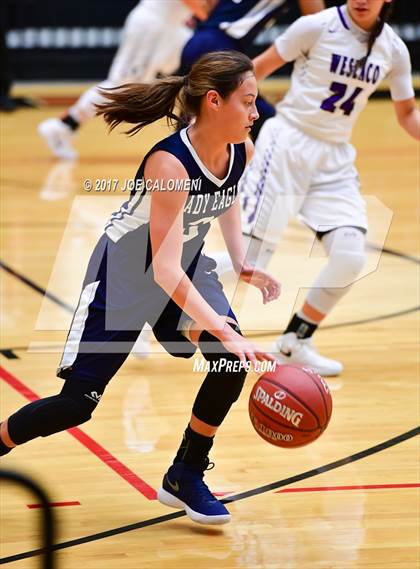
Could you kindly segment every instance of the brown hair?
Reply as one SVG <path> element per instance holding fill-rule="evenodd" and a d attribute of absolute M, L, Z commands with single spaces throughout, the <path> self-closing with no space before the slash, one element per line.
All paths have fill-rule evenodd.
<path fill-rule="evenodd" d="M 167 117 L 168 123 L 179 128 L 188 124 L 192 117 L 199 115 L 202 97 L 210 90 L 216 90 L 222 98 L 226 99 L 243 82 L 243 75 L 247 72 L 253 72 L 253 63 L 246 55 L 236 51 L 219 51 L 206 54 L 199 58 L 186 76 L 172 76 L 161 79 L 149 84 L 139 83 L 132 83 L 109 89 L 101 89 L 101 94 L 109 101 L 97 106 L 97 115 L 103 115 L 111 130 L 123 122 L 134 124 L 126 133 L 130 135 L 134 135 L 147 125 L 163 117 Z M 178 115 L 175 111 L 176 106 L 179 110 Z"/>
<path fill-rule="evenodd" d="M 384 3 L 380 12 L 379 17 L 373 28 L 370 33 L 368 40 L 368 47 L 366 55 L 357 62 L 357 67 L 360 68 L 366 64 L 367 60 L 371 53 L 375 42 L 381 33 L 385 25 L 391 17 L 393 9 L 394 0 L 389 3 Z"/>

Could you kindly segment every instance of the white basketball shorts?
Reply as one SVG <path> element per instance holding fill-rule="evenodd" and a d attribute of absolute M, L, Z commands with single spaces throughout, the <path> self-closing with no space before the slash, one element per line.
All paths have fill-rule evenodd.
<path fill-rule="evenodd" d="M 366 203 L 359 191 L 360 184 L 357 171 L 354 165 L 356 153 L 354 147 L 349 143 L 331 143 L 308 135 L 289 123 L 282 117 L 278 115 L 266 121 L 257 139 L 254 156 L 245 171 L 240 183 L 240 196 L 242 208 L 242 225 L 244 233 L 251 235 L 270 243 L 276 244 L 291 217 L 298 217 L 315 231 L 326 231 L 343 226 L 355 226 L 367 229 Z"/>

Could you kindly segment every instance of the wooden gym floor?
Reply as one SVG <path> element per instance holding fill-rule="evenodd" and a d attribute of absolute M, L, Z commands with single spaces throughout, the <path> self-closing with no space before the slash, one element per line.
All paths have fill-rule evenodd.
<path fill-rule="evenodd" d="M 418 313 L 419 287 L 418 250 L 419 158 L 417 145 L 400 130 L 388 101 L 372 101 L 360 120 L 354 136 L 363 190 L 368 197 L 372 226 L 368 271 L 315 335 L 320 351 L 345 363 L 343 376 L 330 380 L 335 407 L 329 428 L 317 442 L 300 449 L 283 451 L 265 443 L 254 433 L 247 414 L 247 398 L 255 376 L 249 375 L 242 395 L 221 429 L 211 456 L 217 466 L 205 477 L 213 491 L 231 496 L 232 524 L 219 528 L 201 527 L 155 501 L 155 492 L 179 442 L 201 375 L 192 372 L 192 362 L 171 359 L 154 343 L 150 360 L 129 359 L 107 390 L 93 420 L 77 429 L 37 440 L 15 450 L 2 460 L 3 467 L 28 473 L 47 487 L 58 521 L 59 567 L 63 569 L 182 569 L 186 568 L 295 569 L 413 569 L 419 567 L 419 505 L 418 426 L 419 422 Z M 31 399 L 56 393 L 61 384 L 54 374 L 89 255 L 107 217 L 126 198 L 120 184 L 133 176 L 146 150 L 166 131 L 162 125 L 154 125 L 132 140 L 114 132 L 110 137 L 100 119 L 93 120 L 79 133 L 77 145 L 82 157 L 74 163 L 54 161 L 35 131 L 40 120 L 60 114 L 66 107 L 42 107 L 1 116 L 2 265 L 1 414 L 2 419 Z M 324 260 L 310 232 L 293 221 L 277 251 L 270 268 L 284 284 L 283 298 L 264 308 L 255 292 L 242 289 L 238 293 L 227 283 L 244 332 L 268 349 Z M 1 495 L 1 562 L 17 569 L 39 567 L 39 508 L 29 508 L 34 499 L 23 490 L 3 484 Z M 86 192 L 85 179 L 118 179 L 116 192 Z M 57 95 L 57 90 L 46 86 L 25 88 L 26 95 Z M 220 249 L 222 242 L 216 230 L 208 241 L 207 251 Z M 75 94 L 68 85 L 58 95 Z M 385 246 L 381 254 L 374 248 Z"/>

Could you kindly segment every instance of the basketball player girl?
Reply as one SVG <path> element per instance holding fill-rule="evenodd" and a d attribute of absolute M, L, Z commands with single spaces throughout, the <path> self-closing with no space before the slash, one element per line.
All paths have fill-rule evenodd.
<path fill-rule="evenodd" d="M 271 23 L 275 22 L 287 9 L 290 0 L 269 0 L 261 2 L 260 0 L 216 0 L 214 8 L 210 12 L 207 18 L 199 20 L 193 35 L 185 44 L 181 56 L 181 74 L 187 74 L 196 60 L 203 55 L 212 51 L 233 50 L 247 53 L 253 41 L 260 32 Z M 251 138 L 255 140 L 265 120 L 275 115 L 275 108 L 262 97 L 258 95 L 256 103 L 259 117 L 251 129 Z M 133 349 L 133 354 L 142 359 L 147 357 L 150 352 L 151 329 L 146 325 L 139 337 Z M 303 14 L 310 14 L 322 10 L 325 6 L 324 0 L 298 0 L 299 8 Z"/>
<path fill-rule="evenodd" d="M 323 376 L 338 375 L 342 370 L 342 364 L 319 354 L 310 339 L 325 317 L 348 291 L 365 264 L 365 236 L 368 225 L 364 199 L 360 196 L 358 174 L 354 165 L 355 151 L 349 140 L 354 124 L 370 97 L 384 78 L 388 79 L 398 122 L 413 138 L 420 140 L 420 111 L 416 108 L 411 79 L 410 57 L 406 46 L 387 23 L 393 2 L 389 0 L 348 0 L 346 4 L 298 19 L 262 54 L 254 60 L 257 79 L 263 79 L 287 62 L 295 61 L 290 90 L 277 108 L 277 115 L 265 123 L 257 140 L 254 156 L 241 181 L 242 225 L 250 241 L 249 260 L 254 263 L 257 258 L 263 267 L 267 265 L 290 217 L 297 215 L 316 233 L 328 255 L 328 262 L 313 284 L 301 309 L 293 315 L 283 335 L 276 340 L 274 350 L 280 361 L 308 365 Z M 219 275 L 228 260 L 223 252 L 220 259 L 216 253 Z"/>
<path fill-rule="evenodd" d="M 156 2 L 156 0 L 142 0 L 127 16 L 122 33 L 121 43 L 112 62 L 107 79 L 98 85 L 93 86 L 81 95 L 75 104 L 71 106 L 62 118 L 49 118 L 40 123 L 38 130 L 54 155 L 62 159 L 76 159 L 78 154 L 73 145 L 75 134 L 80 127 L 94 117 L 96 112 L 95 105 L 104 101 L 97 88 L 112 87 L 127 82 L 151 82 L 160 74 L 172 73 L 179 67 L 181 51 L 193 32 L 185 23 L 193 15 L 199 19 L 205 19 L 216 0 L 168 0 Z"/>
<path fill-rule="evenodd" d="M 274 359 L 244 338 L 214 270 L 216 263 L 201 253 L 205 236 L 213 219 L 218 218 L 225 241 L 241 279 L 260 288 L 264 303 L 277 299 L 280 292 L 280 284 L 267 273 L 244 264 L 245 251 L 240 226 L 240 209 L 236 188 L 252 149 L 247 135 L 258 116 L 255 104 L 257 85 L 251 60 L 241 53 L 226 51 L 204 55 L 185 77 L 169 77 L 150 84 L 131 84 L 106 92 L 107 101 L 98 110 L 112 128 L 124 121 L 135 125 L 127 132 L 133 134 L 164 115 L 179 125 L 193 123 L 156 144 L 145 157 L 136 176 L 137 187 L 130 199 L 111 218 L 91 257 L 80 297 L 57 374 L 65 380 L 61 393 L 26 405 L 1 424 L 0 453 L 5 454 L 13 447 L 40 436 L 46 436 L 83 423 L 90 418 L 109 382 L 124 362 L 145 322 L 151 323 L 156 337 L 171 355 L 189 358 L 199 348 L 210 365 L 194 403 L 190 420 L 172 465 L 165 476 L 157 498 L 166 505 L 184 509 L 193 520 L 200 523 L 218 524 L 230 521 L 229 511 L 210 492 L 203 480 L 215 433 L 240 393 L 250 364 Z M 181 107 L 180 117 L 173 111 L 176 103 Z"/>

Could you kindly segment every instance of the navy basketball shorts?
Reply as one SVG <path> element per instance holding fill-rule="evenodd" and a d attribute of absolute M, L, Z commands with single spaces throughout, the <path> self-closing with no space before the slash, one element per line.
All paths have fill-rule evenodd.
<path fill-rule="evenodd" d="M 156 338 L 169 354 L 178 357 L 191 358 L 197 349 L 182 333 L 182 326 L 189 317 L 154 281 L 152 270 L 144 271 L 141 259 L 128 255 L 126 251 L 103 234 L 91 257 L 77 308 L 75 312 L 57 374 L 59 378 L 86 380 L 104 387 L 117 372 L 128 356 L 141 330 L 147 321 L 152 327 Z M 220 315 L 236 319 L 215 271 L 216 261 L 200 253 L 192 266 L 186 271 L 198 291 L 209 305 Z"/>
<path fill-rule="evenodd" d="M 239 42 L 222 31 L 217 28 L 210 28 L 208 29 L 198 29 L 185 45 L 182 52 L 181 59 L 180 72 L 183 76 L 188 73 L 195 62 L 203 55 L 213 51 L 218 51 L 231 50 L 242 51 Z"/>

